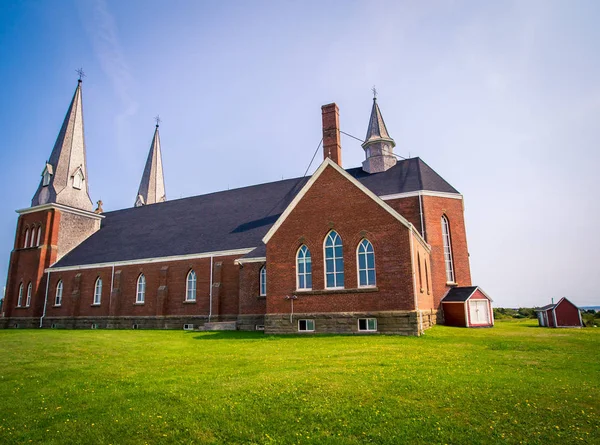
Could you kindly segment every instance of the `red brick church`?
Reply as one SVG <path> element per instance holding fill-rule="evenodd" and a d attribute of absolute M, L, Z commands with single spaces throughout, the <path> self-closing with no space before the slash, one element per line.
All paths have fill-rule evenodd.
<path fill-rule="evenodd" d="M 134 207 L 110 212 L 95 209 L 89 195 L 82 104 L 82 86 L 79 82 L 50 157 L 29 207 L 18 210 L 17 232 L 10 261 L 1 327 L 208 329 L 263 330 L 268 333 L 326 332 L 347 333 L 373 332 L 418 335 L 443 318 L 440 301 L 450 289 L 471 285 L 462 195 L 418 157 L 399 160 L 375 98 L 364 144 L 365 160 L 361 167 L 343 169 L 338 108 L 335 104 L 322 106 L 324 160 L 313 175 L 175 200 L 166 199 L 158 124 L 156 128 Z"/>

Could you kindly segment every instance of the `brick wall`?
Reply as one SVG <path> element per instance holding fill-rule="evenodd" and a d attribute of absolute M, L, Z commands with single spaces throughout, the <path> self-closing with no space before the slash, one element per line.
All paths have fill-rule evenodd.
<path fill-rule="evenodd" d="M 414 292 L 413 288 L 409 229 L 402 224 L 333 168 L 329 166 L 323 172 L 296 207 L 267 244 L 267 314 L 290 313 L 292 303 L 284 297 L 295 293 L 299 298 L 294 302 L 294 310 L 305 313 L 326 312 L 352 312 L 398 310 L 414 310 Z M 345 290 L 325 290 L 323 241 L 330 229 L 335 229 L 342 239 L 345 270 Z M 357 289 L 356 247 L 364 236 L 374 245 L 377 285 L 375 289 Z M 312 252 L 313 292 L 296 292 L 295 260 L 297 249 L 304 243 Z"/>

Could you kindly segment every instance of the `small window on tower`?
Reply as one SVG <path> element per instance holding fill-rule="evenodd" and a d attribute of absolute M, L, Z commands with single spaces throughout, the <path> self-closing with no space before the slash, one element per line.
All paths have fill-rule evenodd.
<path fill-rule="evenodd" d="M 79 168 L 73 177 L 73 187 L 76 189 L 82 189 L 84 180 L 83 175 L 83 174 Z"/>
<path fill-rule="evenodd" d="M 42 180 L 42 186 L 47 186 L 51 183 L 50 182 L 53 172 L 53 170 L 52 165 L 47 163 L 42 174 L 43 179 Z"/>

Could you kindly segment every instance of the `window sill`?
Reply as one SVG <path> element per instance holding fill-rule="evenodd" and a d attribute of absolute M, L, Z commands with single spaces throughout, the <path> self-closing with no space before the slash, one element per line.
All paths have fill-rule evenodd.
<path fill-rule="evenodd" d="M 295 294 L 299 296 L 304 295 L 310 295 L 333 294 L 341 294 L 360 293 L 364 293 L 377 292 L 379 291 L 378 287 L 363 287 L 361 288 L 351 288 L 329 289 L 318 290 L 304 291 L 296 291 Z"/>
<path fill-rule="evenodd" d="M 448 286 L 455 287 L 459 285 L 455 282 L 448 282 L 450 281 L 446 282 L 446 286 Z"/>
<path fill-rule="evenodd" d="M 94 303 L 90 305 L 93 307 L 97 307 L 101 306 L 101 303 Z"/>
<path fill-rule="evenodd" d="M 134 307 L 136 305 L 140 306 L 145 305 L 145 302 L 137 302 L 133 303 Z"/>
<path fill-rule="evenodd" d="M 59 304 L 58 305 L 56 304 L 51 307 L 58 308 L 62 306 L 63 305 Z"/>
<path fill-rule="evenodd" d="M 194 300 L 185 300 L 184 299 L 183 304 L 194 304 L 198 301 Z"/>
<path fill-rule="evenodd" d="M 266 295 L 259 295 L 255 298 L 260 299 L 266 299 Z"/>

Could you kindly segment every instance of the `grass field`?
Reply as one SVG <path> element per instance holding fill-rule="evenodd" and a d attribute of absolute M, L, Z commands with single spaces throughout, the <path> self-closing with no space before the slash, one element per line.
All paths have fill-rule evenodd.
<path fill-rule="evenodd" d="M 236 332 L 12 330 L 0 331 L 0 443 L 114 443 L 314 443 L 339 444 L 380 443 L 600 443 L 600 329 L 547 329 L 535 327 L 536 321 L 505 322 L 492 329 L 470 329 L 435 326 L 420 338 L 388 336 L 322 336 L 288 337 Z"/>

